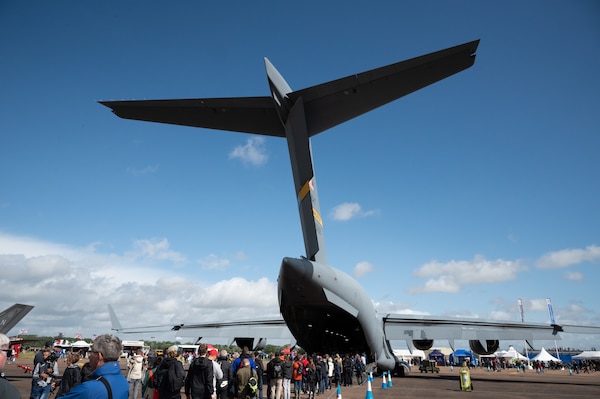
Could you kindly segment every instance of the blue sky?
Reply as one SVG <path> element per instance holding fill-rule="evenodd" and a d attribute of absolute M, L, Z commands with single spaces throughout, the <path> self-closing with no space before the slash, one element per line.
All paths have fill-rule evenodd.
<path fill-rule="evenodd" d="M 286 144 L 282 139 L 123 120 L 115 116 L 97 100 L 268 96 L 263 57 L 268 57 L 295 90 L 481 38 L 474 67 L 314 137 L 312 143 L 329 263 L 359 279 L 380 311 L 519 320 L 517 298 L 524 300 L 526 322 L 549 322 L 545 299 L 551 297 L 558 322 L 600 325 L 600 313 L 596 293 L 600 255 L 600 149 L 599 4 L 593 1 L 510 1 L 498 2 L 458 1 L 204 2 L 108 1 L 93 3 L 32 1 L 0 4 L 1 79 L 0 221 L 1 308 L 20 302 L 37 306 L 17 327 L 36 334 L 94 335 L 111 329 L 105 304 L 112 302 L 124 325 L 185 323 L 277 314 L 276 281 L 281 258 L 304 253 Z M 599 337 L 568 336 L 560 346 L 600 347 Z"/>

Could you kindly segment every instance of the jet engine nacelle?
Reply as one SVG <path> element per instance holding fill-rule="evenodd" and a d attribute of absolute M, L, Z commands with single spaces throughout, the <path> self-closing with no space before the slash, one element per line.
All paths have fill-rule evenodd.
<path fill-rule="evenodd" d="M 412 342 L 415 348 L 421 350 L 428 350 L 433 346 L 434 340 L 413 340 Z"/>
<path fill-rule="evenodd" d="M 241 348 L 242 348 L 246 347 L 254 351 L 260 350 L 264 349 L 264 348 L 266 344 L 266 339 L 264 338 L 257 339 L 253 338 L 241 337 L 236 337 L 234 340 L 235 344 Z M 256 344 L 255 343 L 254 345 L 255 341 L 257 341 Z"/>
<path fill-rule="evenodd" d="M 499 340 L 485 340 L 485 348 L 481 341 L 477 340 L 470 340 L 469 343 L 471 350 L 475 353 L 479 355 L 490 355 L 497 351 L 499 347 Z"/>

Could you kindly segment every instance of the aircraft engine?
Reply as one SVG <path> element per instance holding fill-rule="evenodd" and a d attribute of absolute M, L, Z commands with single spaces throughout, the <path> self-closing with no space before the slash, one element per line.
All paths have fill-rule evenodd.
<path fill-rule="evenodd" d="M 253 338 L 240 337 L 236 337 L 234 340 L 237 346 L 241 348 L 247 347 L 252 350 L 255 351 L 264 349 L 264 348 L 266 344 L 266 339 L 264 338 L 257 339 Z M 255 346 L 255 341 L 257 341 L 256 345 Z"/>
<path fill-rule="evenodd" d="M 430 349 L 433 345 L 434 341 L 432 340 L 413 340 L 412 342 L 415 348 L 416 348 L 420 350 L 426 350 Z"/>
<path fill-rule="evenodd" d="M 469 343 L 471 350 L 475 353 L 479 355 L 490 355 L 497 351 L 499 347 L 499 340 L 486 340 L 486 345 L 485 349 L 479 340 L 470 340 Z"/>

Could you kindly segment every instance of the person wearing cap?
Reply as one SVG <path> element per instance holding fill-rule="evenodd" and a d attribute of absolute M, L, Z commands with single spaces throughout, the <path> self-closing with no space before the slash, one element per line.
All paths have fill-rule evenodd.
<path fill-rule="evenodd" d="M 208 355 L 207 356 L 209 360 L 211 360 L 213 367 L 213 391 L 216 395 L 217 391 L 217 387 L 220 383 L 223 378 L 223 372 L 220 365 L 216 360 L 218 356 L 218 350 L 212 346 L 208 351 Z"/>
<path fill-rule="evenodd" d="M 20 399 L 21 395 L 19 391 L 9 382 L 5 378 L 0 378 L 0 398 L 5 399 Z M 2 370 L 6 364 L 7 358 L 7 352 L 9 349 L 10 339 L 4 334 L 0 334 L 0 370 Z"/>
<path fill-rule="evenodd" d="M 89 361 L 92 372 L 89 380 L 77 385 L 68 393 L 60 398 L 63 399 L 78 399 L 99 398 L 128 399 L 129 393 L 129 385 L 126 379 L 121 372 L 119 358 L 122 352 L 122 344 L 119 338 L 110 334 L 105 334 L 97 337 L 92 345 L 89 357 Z"/>
<path fill-rule="evenodd" d="M 211 360 L 207 358 L 207 353 L 208 349 L 206 344 L 200 344 L 198 350 L 198 356 L 191 364 L 185 380 L 185 394 L 187 399 L 216 399 L 216 395 L 213 384 L 214 374 L 214 368 Z M 160 398 L 163 399 L 162 395 Z"/>

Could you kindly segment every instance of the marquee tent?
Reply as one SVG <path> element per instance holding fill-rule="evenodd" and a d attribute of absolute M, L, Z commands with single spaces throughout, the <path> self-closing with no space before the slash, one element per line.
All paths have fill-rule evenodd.
<path fill-rule="evenodd" d="M 513 346 L 509 346 L 509 348 L 505 353 L 503 357 L 512 359 L 523 360 L 529 360 L 528 358 L 517 351 L 516 350 Z"/>
<path fill-rule="evenodd" d="M 577 360 L 600 360 L 600 351 L 583 351 L 583 352 L 579 354 L 572 357 L 572 359 Z"/>
<path fill-rule="evenodd" d="M 82 340 L 79 341 L 77 341 L 71 345 L 71 347 L 76 348 L 88 348 L 92 345 Z"/>
<path fill-rule="evenodd" d="M 429 355 L 429 359 L 432 360 L 436 361 L 436 363 L 437 363 L 444 366 L 446 365 L 445 355 L 439 350 L 438 349 L 434 349 Z"/>
<path fill-rule="evenodd" d="M 469 363 L 475 364 L 476 363 L 476 359 L 475 355 L 471 352 L 463 349 L 459 349 L 450 354 L 449 359 L 450 363 L 453 364 L 460 365 L 464 361 L 468 359 Z"/>
<path fill-rule="evenodd" d="M 425 358 L 425 354 L 423 350 L 413 349 L 412 353 L 407 349 L 394 349 L 393 352 L 396 357 L 400 360 L 404 361 L 408 361 L 411 359 L 418 358 L 423 359 Z"/>
<path fill-rule="evenodd" d="M 535 356 L 532 360 L 536 361 L 547 362 L 552 361 L 557 362 L 561 362 L 563 361 L 555 357 L 550 354 L 542 347 L 542 348 L 539 354 Z"/>

